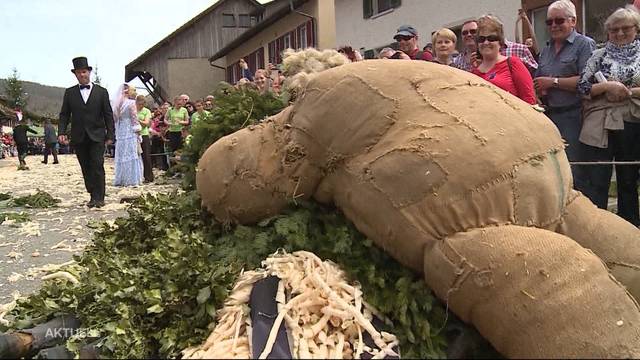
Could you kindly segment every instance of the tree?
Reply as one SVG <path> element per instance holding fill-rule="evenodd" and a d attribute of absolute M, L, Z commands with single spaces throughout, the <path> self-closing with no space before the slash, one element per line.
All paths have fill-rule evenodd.
<path fill-rule="evenodd" d="M 98 73 L 98 67 L 97 63 L 95 69 L 94 74 L 94 78 L 93 82 L 98 85 L 101 85 L 101 79 Z"/>
<path fill-rule="evenodd" d="M 5 89 L 10 105 L 14 107 L 19 107 L 23 109 L 27 106 L 27 93 L 24 91 L 22 82 L 19 78 L 19 74 L 16 68 L 13 68 L 12 75 L 7 78 L 5 85 Z"/>

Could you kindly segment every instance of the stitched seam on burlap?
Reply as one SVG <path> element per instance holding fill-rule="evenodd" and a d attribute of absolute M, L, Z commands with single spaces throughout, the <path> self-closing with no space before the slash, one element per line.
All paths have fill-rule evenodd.
<path fill-rule="evenodd" d="M 485 145 L 487 143 L 488 139 L 480 135 L 480 131 L 471 124 L 462 118 L 458 115 L 440 108 L 437 104 L 422 91 L 420 87 L 424 80 L 419 80 L 415 79 L 411 81 L 415 91 L 420 95 L 427 104 L 437 111 L 441 113 L 449 116 L 461 125 L 462 125 L 471 131 L 474 137 L 479 141 L 481 145 Z"/>
<path fill-rule="evenodd" d="M 495 85 L 484 83 L 480 83 L 469 81 L 465 83 L 461 84 L 453 84 L 440 87 L 439 89 L 443 90 L 469 86 L 476 87 L 481 87 L 486 88 L 490 90 L 494 93 L 499 96 L 499 97 L 504 103 L 510 107 L 515 110 L 520 110 L 521 108 L 515 105 L 501 93 Z"/>
<path fill-rule="evenodd" d="M 608 262 L 606 262 L 607 267 L 611 268 L 614 266 L 618 266 L 640 271 L 640 265 L 624 263 L 625 262 L 610 261 Z"/>

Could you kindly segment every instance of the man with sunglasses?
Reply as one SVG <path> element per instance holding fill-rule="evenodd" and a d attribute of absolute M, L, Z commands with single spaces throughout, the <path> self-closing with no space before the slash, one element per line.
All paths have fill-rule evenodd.
<path fill-rule="evenodd" d="M 394 40 L 398 42 L 399 50 L 403 52 L 408 55 L 411 59 L 416 60 L 432 61 L 433 57 L 430 52 L 426 51 L 420 51 L 418 44 L 418 34 L 415 28 L 409 25 L 403 25 L 398 28 Z"/>
<path fill-rule="evenodd" d="M 455 57 L 453 61 L 453 66 L 459 69 L 471 72 L 477 65 L 478 60 L 477 55 L 477 50 L 478 48 L 476 40 L 478 25 L 476 20 L 469 20 L 463 23 L 461 32 L 463 43 L 465 47 L 459 56 Z"/>
<path fill-rule="evenodd" d="M 546 114 L 554 122 L 568 146 L 565 150 L 569 161 L 579 161 L 579 136 L 582 125 L 582 117 L 581 98 L 577 93 L 577 83 L 582 72 L 595 47 L 595 41 L 590 38 L 576 32 L 576 12 L 574 4 L 568 0 L 557 0 L 548 7 L 546 23 L 552 38 L 541 51 L 539 67 L 535 75 L 534 83 L 538 96 L 542 98 L 547 108 Z M 575 188 L 581 190 L 584 186 L 584 180 L 579 167 L 572 167 Z"/>

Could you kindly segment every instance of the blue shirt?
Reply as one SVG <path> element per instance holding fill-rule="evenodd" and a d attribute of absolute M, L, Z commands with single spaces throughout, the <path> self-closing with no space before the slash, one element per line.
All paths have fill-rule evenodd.
<path fill-rule="evenodd" d="M 549 41 L 540 54 L 539 65 L 534 77 L 546 76 L 544 77 L 564 78 L 582 75 L 581 74 L 596 45 L 594 40 L 573 30 L 566 40 L 558 53 L 555 50 L 555 46 L 553 41 Z M 548 89 L 547 98 L 548 105 L 552 107 L 562 107 L 580 104 L 581 98 L 579 94 L 561 89 L 555 88 Z"/>

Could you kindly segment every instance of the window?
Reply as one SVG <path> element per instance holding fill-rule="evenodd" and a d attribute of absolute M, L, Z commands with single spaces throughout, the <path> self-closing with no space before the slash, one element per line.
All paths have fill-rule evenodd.
<path fill-rule="evenodd" d="M 623 7 L 630 2 L 626 0 L 584 0 L 585 21 L 584 28 L 586 34 L 594 39 L 597 43 L 601 43 L 607 41 L 607 34 L 604 28 L 604 23 L 608 16 L 612 14 L 618 7 Z"/>
<path fill-rule="evenodd" d="M 287 49 L 292 48 L 291 41 L 291 33 L 287 33 L 284 37 L 283 39 L 283 43 L 284 49 Z"/>
<path fill-rule="evenodd" d="M 239 27 L 243 28 L 247 28 L 251 27 L 251 23 L 250 16 L 247 14 L 240 14 L 239 17 Z"/>
<path fill-rule="evenodd" d="M 546 43 L 550 38 L 548 28 L 545 23 L 547 15 L 547 6 L 531 11 L 530 17 L 537 41 L 539 50 L 542 50 Z"/>
<path fill-rule="evenodd" d="M 301 26 L 297 29 L 298 31 L 298 37 L 297 35 L 298 41 L 297 48 L 300 49 L 305 49 L 308 47 L 307 36 L 307 28 L 306 24 Z"/>
<path fill-rule="evenodd" d="M 222 19 L 222 26 L 225 27 L 236 27 L 235 18 L 234 14 L 222 14 L 223 18 Z"/>
<path fill-rule="evenodd" d="M 363 12 L 364 18 L 370 18 L 389 10 L 399 7 L 401 4 L 401 0 L 363 0 Z"/>
<path fill-rule="evenodd" d="M 282 59 L 282 53 L 286 48 L 302 49 L 314 46 L 314 40 L 313 21 L 308 21 L 289 32 L 268 43 L 268 58 L 269 62 L 275 65 L 281 63 Z"/>

